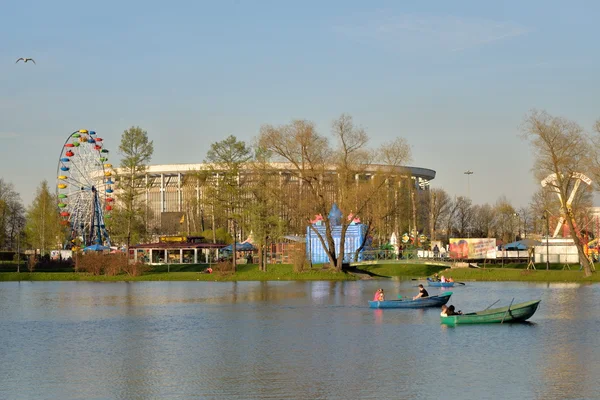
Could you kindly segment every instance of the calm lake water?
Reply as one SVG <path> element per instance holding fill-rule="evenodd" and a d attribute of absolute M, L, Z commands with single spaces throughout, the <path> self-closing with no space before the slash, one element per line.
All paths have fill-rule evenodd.
<path fill-rule="evenodd" d="M 388 298 L 416 293 L 416 282 L 384 281 L 352 282 L 145 282 L 121 283 L 63 282 L 0 282 L 0 399 L 461 399 L 561 399 L 600 398 L 598 363 L 600 359 L 600 286 L 569 284 L 475 283 L 454 287 L 450 303 L 465 311 L 481 310 L 499 298 L 499 305 L 539 298 L 543 301 L 529 324 L 460 326 L 452 328 L 440 325 L 439 310 L 371 310 L 366 304 L 378 287 L 384 287 Z M 442 290 L 431 288 L 430 293 L 438 293 Z"/>

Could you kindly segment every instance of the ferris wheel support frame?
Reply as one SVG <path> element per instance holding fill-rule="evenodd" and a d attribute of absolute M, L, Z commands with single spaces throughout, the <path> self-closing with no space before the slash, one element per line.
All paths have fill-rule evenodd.
<path fill-rule="evenodd" d="M 88 232 L 83 222 L 86 212 L 79 208 L 70 211 L 67 225 L 71 232 L 68 241 L 64 246 L 65 247 L 73 243 L 78 238 L 82 240 L 82 247 L 85 247 L 96 244 L 111 247 L 110 237 L 105 225 L 105 221 L 102 203 L 99 196 L 99 189 L 94 185 L 86 188 L 84 184 L 78 188 L 82 191 L 92 191 L 91 212 L 91 219 Z M 76 134 L 88 135 L 89 139 L 84 141 L 79 145 L 74 146 L 81 150 L 85 144 L 94 144 L 100 158 L 101 165 L 98 169 L 98 173 L 109 178 L 102 184 L 109 185 L 113 184 L 110 175 L 106 175 L 106 166 L 110 167 L 103 158 L 103 153 L 108 153 L 108 150 L 102 148 L 102 139 L 94 136 L 96 131 L 81 130 L 77 130 L 69 134 L 62 146 L 57 167 L 57 175 L 61 174 L 61 171 L 66 171 L 61 166 L 67 167 L 70 172 L 74 165 L 76 169 L 83 176 L 85 169 L 80 169 L 76 164 L 72 163 L 74 155 L 68 156 L 70 164 L 66 164 L 62 158 L 66 148 L 71 148 L 72 146 L 68 146 L 71 140 L 81 138 Z M 72 181 L 67 183 L 74 186 Z"/>

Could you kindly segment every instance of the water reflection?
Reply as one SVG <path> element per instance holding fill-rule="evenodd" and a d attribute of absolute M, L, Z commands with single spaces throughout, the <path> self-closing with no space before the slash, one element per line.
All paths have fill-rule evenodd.
<path fill-rule="evenodd" d="M 570 398 L 591 398 L 595 396 L 598 388 L 587 383 L 589 379 L 593 380 L 594 376 L 590 372 L 590 367 L 595 361 L 590 356 L 595 352 L 597 333 L 581 329 L 589 321 L 597 320 L 597 315 L 593 309 L 594 305 L 593 298 L 595 291 L 595 287 L 569 284 L 551 285 L 553 289 L 561 288 L 561 290 L 553 290 L 547 298 L 549 310 L 546 317 L 548 323 L 544 328 L 549 331 L 549 328 L 553 328 L 549 336 L 542 337 L 544 348 L 540 362 L 540 378 L 544 383 L 536 397 L 540 399 L 545 398 L 561 398 L 568 393 Z"/>
<path fill-rule="evenodd" d="M 381 309 L 374 309 L 374 311 L 373 312 L 375 317 L 374 320 L 377 325 L 379 325 L 383 323 L 383 310 Z"/>
<path fill-rule="evenodd" d="M 593 398 L 600 388 L 591 369 L 599 355 L 597 339 L 599 286 L 507 283 L 474 283 L 454 288 L 451 303 L 463 310 L 479 310 L 501 298 L 499 305 L 541 297 L 542 305 L 529 324 L 448 327 L 440 324 L 438 309 L 414 310 L 372 310 L 366 305 L 378 287 L 383 287 L 388 297 L 415 295 L 417 283 L 387 280 L 351 282 L 147 282 L 120 283 L 52 282 L 0 283 L 0 373 L 3 377 L 0 398 L 245 398 L 310 399 L 321 398 L 439 398 L 439 387 L 429 384 L 440 376 L 446 377 L 443 398 Z"/>

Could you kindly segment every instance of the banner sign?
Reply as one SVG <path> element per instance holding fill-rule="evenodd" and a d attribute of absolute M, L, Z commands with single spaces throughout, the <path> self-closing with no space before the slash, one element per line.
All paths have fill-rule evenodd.
<path fill-rule="evenodd" d="M 475 259 L 496 258 L 496 238 L 451 238 L 449 246 L 449 257 L 455 259 Z"/>

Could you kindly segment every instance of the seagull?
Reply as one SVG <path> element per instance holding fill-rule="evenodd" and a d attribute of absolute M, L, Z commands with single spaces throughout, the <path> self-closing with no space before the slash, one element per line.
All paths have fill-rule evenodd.
<path fill-rule="evenodd" d="M 17 63 L 22 60 L 26 63 L 29 61 L 31 61 L 35 64 L 36 64 L 34 59 L 32 58 L 25 58 L 21 57 L 16 60 L 16 64 Z"/>

